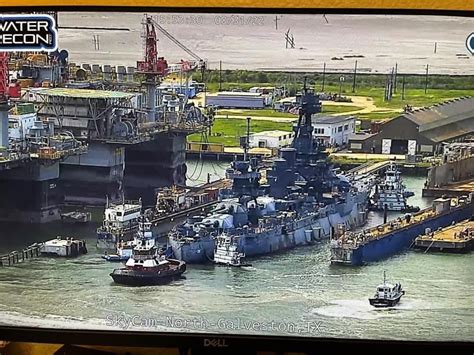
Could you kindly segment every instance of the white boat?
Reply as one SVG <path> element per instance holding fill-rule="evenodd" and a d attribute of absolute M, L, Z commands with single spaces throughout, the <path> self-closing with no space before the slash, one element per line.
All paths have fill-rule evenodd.
<path fill-rule="evenodd" d="M 394 285 L 387 282 L 385 271 L 384 273 L 384 280 L 383 284 L 378 285 L 375 294 L 372 298 L 369 298 L 369 302 L 371 306 L 378 307 L 391 307 L 397 304 L 405 293 L 400 283 L 397 283 Z"/>
<path fill-rule="evenodd" d="M 116 249 L 117 243 L 121 240 L 129 241 L 133 237 L 138 229 L 139 221 L 141 216 L 142 206 L 141 200 L 136 201 L 124 201 L 119 204 L 107 203 L 104 215 L 103 225 L 97 229 L 97 247 L 101 249 Z"/>
<path fill-rule="evenodd" d="M 407 196 L 411 194 L 407 191 L 406 191 L 401 178 L 401 174 L 394 162 L 390 162 L 385 172 L 384 180 L 374 185 L 375 190 L 371 199 L 371 210 L 382 211 L 386 209 L 388 211 L 411 212 L 418 212 L 420 207 L 411 206 L 407 204 Z"/>
<path fill-rule="evenodd" d="M 245 259 L 245 254 L 238 251 L 238 245 L 234 243 L 231 236 L 225 235 L 219 235 L 216 240 L 214 255 L 214 263 L 220 265 L 239 267 L 244 266 L 252 266 L 249 264 L 243 262 L 244 257 Z"/>
<path fill-rule="evenodd" d="M 71 237 L 63 238 L 58 236 L 57 238 L 47 241 L 43 243 L 40 249 L 40 253 L 43 255 L 62 257 L 76 257 L 87 253 L 86 242 L 82 240 L 78 240 Z"/>
<path fill-rule="evenodd" d="M 62 213 L 61 215 L 61 219 L 63 222 L 76 223 L 86 223 L 90 222 L 92 217 L 91 212 L 71 211 L 73 212 Z"/>

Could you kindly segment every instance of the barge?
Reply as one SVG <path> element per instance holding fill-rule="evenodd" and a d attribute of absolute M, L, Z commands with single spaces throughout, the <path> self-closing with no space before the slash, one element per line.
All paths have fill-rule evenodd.
<path fill-rule="evenodd" d="M 449 226 L 440 230 L 434 231 L 426 231 L 424 235 L 418 236 L 415 240 L 414 248 L 422 250 L 425 252 L 432 251 L 444 252 L 463 253 L 473 250 L 474 244 L 474 220 L 467 220 L 452 226 Z"/>
<path fill-rule="evenodd" d="M 407 214 L 403 217 L 371 229 L 355 232 L 345 232 L 335 236 L 331 240 L 331 264 L 357 266 L 392 256 L 413 245 L 415 238 L 429 230 L 435 230 L 446 227 L 472 217 L 474 210 L 474 192 L 468 196 L 455 199 L 442 198 L 436 199 L 431 207 L 414 214 Z"/>

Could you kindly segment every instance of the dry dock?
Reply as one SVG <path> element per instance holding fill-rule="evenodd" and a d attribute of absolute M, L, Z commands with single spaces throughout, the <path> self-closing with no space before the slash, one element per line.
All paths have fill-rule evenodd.
<path fill-rule="evenodd" d="M 434 187 L 430 188 L 424 188 L 422 191 L 422 197 L 440 197 L 444 195 L 451 197 L 461 196 L 463 195 L 467 195 L 474 190 L 474 179 L 464 181 L 453 184 L 443 186 L 438 188 Z"/>
<path fill-rule="evenodd" d="M 450 226 L 434 232 L 427 233 L 416 238 L 414 248 L 421 249 L 426 252 L 431 251 L 454 252 L 467 252 L 473 250 L 474 240 L 474 220 L 467 220 L 452 226 Z"/>

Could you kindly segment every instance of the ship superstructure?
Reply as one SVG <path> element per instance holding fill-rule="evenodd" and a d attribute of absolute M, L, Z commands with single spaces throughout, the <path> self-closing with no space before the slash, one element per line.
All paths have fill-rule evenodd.
<path fill-rule="evenodd" d="M 121 203 L 107 203 L 104 215 L 103 225 L 97 229 L 97 247 L 103 249 L 115 249 L 119 241 L 127 241 L 132 238 L 138 229 L 142 208 L 142 204 L 141 200 L 135 201 L 124 201 Z"/>
<path fill-rule="evenodd" d="M 407 201 L 407 197 L 411 192 L 406 191 L 401 177 L 401 173 L 398 169 L 396 163 L 390 162 L 385 171 L 384 178 L 374 186 L 374 193 L 371 200 L 371 209 L 377 211 L 382 211 L 386 209 L 388 211 L 413 212 L 419 211 L 418 207 L 408 205 Z"/>

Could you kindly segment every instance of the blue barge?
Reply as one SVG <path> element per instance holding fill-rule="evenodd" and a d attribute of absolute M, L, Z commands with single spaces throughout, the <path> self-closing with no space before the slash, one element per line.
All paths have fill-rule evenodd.
<path fill-rule="evenodd" d="M 347 232 L 335 237 L 331 240 L 331 263 L 336 264 L 354 266 L 359 266 L 365 263 L 377 261 L 391 256 L 409 247 L 413 244 L 415 238 L 421 235 L 450 225 L 472 217 L 474 213 L 474 198 L 472 192 L 469 197 L 463 197 L 456 199 L 448 199 L 440 198 L 435 200 L 432 207 L 423 210 L 415 214 L 408 214 L 403 217 L 371 229 L 358 232 Z"/>

